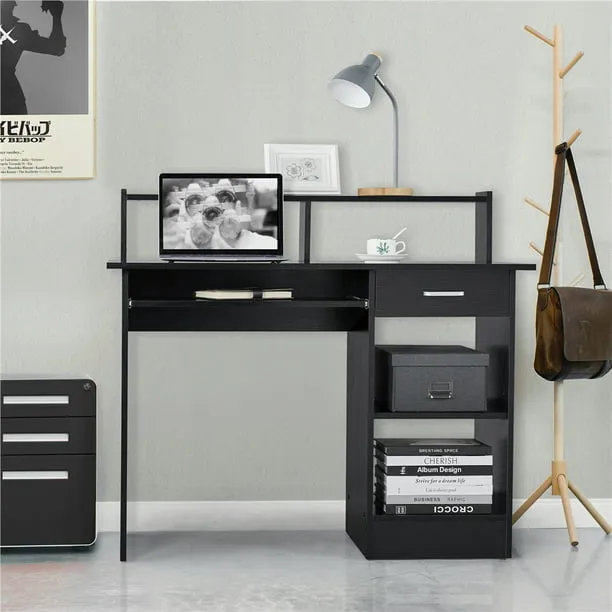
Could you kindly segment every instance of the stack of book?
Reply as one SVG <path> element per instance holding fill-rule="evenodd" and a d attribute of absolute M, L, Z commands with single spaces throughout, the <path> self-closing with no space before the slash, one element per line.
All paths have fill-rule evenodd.
<path fill-rule="evenodd" d="M 292 299 L 293 295 L 292 289 L 276 289 L 247 288 L 243 289 L 218 289 L 198 290 L 194 292 L 194 298 L 204 300 L 257 300 L 280 299 Z"/>
<path fill-rule="evenodd" d="M 473 439 L 376 439 L 375 444 L 375 505 L 377 513 L 396 515 L 419 514 L 485 514 L 491 512 L 493 491 L 493 457 L 491 447 Z"/>

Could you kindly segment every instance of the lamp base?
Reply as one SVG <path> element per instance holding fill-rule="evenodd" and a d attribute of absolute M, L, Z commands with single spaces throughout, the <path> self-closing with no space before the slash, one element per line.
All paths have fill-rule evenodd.
<path fill-rule="evenodd" d="M 410 196 L 414 194 L 414 190 L 412 188 L 398 187 L 364 187 L 358 189 L 358 196 Z"/>

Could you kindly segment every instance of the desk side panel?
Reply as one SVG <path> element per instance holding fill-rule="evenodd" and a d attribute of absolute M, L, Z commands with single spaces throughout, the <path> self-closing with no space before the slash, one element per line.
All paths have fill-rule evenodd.
<path fill-rule="evenodd" d="M 370 275 L 369 299 L 371 307 L 366 330 L 348 332 L 347 337 L 347 432 L 346 455 L 346 532 L 365 555 L 368 543 L 368 523 L 372 516 L 373 484 L 373 426 L 374 378 L 374 332 L 375 272 Z"/>

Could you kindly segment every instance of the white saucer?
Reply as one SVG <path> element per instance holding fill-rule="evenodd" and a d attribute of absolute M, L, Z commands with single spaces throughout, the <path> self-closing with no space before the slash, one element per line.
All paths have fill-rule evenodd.
<path fill-rule="evenodd" d="M 404 254 L 385 255 L 367 254 L 363 254 L 357 253 L 356 256 L 364 263 L 373 263 L 377 264 L 382 263 L 398 263 L 407 256 Z"/>

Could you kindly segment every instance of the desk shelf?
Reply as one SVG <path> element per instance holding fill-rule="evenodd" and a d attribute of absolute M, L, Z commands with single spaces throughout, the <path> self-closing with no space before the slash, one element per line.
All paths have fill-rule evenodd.
<path fill-rule="evenodd" d="M 347 308 L 368 309 L 368 299 L 338 300 L 312 299 L 267 299 L 263 300 L 231 299 L 215 300 L 197 299 L 192 300 L 130 300 L 129 308 L 178 309 L 192 309 L 205 311 L 216 307 L 231 306 L 242 306 L 247 309 L 256 306 L 263 306 L 271 308 L 299 308 L 328 309 Z"/>
<path fill-rule="evenodd" d="M 468 419 L 472 420 L 487 419 L 495 419 L 504 420 L 508 419 L 508 414 L 507 405 L 501 399 L 490 399 L 487 404 L 487 409 L 484 411 L 426 411 L 404 412 L 392 412 L 386 409 L 386 403 L 375 401 L 375 406 L 374 419 L 445 419 L 449 420 L 458 419 Z"/>
<path fill-rule="evenodd" d="M 388 522 L 392 523 L 411 522 L 420 523 L 421 525 L 426 524 L 434 530 L 442 523 L 462 523 L 466 521 L 477 523 L 503 522 L 508 516 L 504 513 L 500 514 L 494 513 L 489 514 L 479 514 L 467 515 L 463 514 L 451 515 L 445 515 L 441 514 L 437 515 L 418 514 L 410 515 L 391 515 L 377 514 L 373 515 L 373 522 Z"/>
<path fill-rule="evenodd" d="M 326 299 L 256 300 L 130 299 L 128 313 L 129 327 L 131 331 L 303 331 L 311 332 L 324 331 L 353 331 L 368 328 L 368 299 Z"/>
<path fill-rule="evenodd" d="M 374 414 L 374 419 L 443 419 L 447 420 L 460 419 L 467 419 L 471 420 L 484 419 L 499 419 L 503 420 L 508 418 L 506 413 L 498 412 L 490 412 L 486 411 L 480 412 L 440 412 L 442 411 L 430 412 L 421 411 L 419 412 L 389 412 L 381 411 Z"/>

